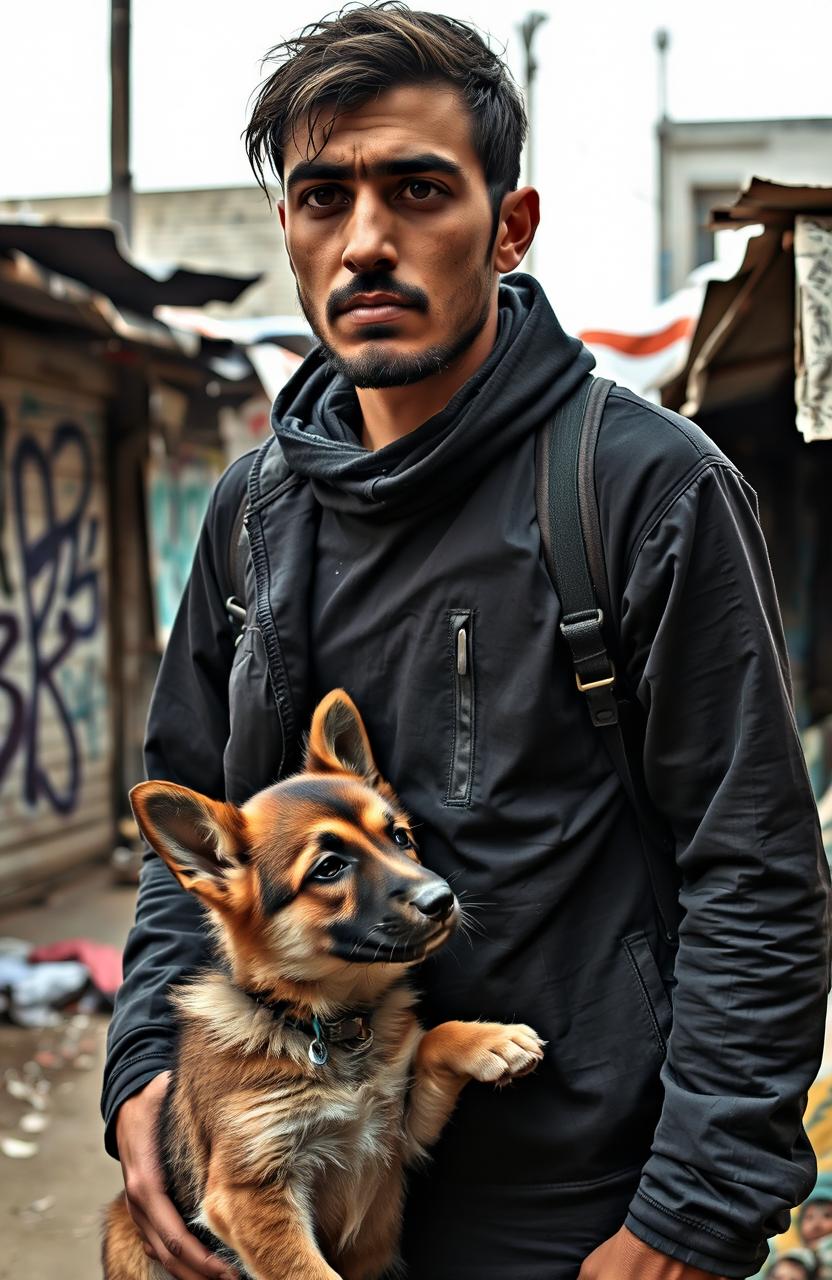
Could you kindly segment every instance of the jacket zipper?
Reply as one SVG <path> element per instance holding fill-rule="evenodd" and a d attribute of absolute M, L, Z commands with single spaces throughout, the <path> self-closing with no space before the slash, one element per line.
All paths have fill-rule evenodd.
<path fill-rule="evenodd" d="M 473 610 L 452 610 L 449 615 L 449 638 L 453 675 L 454 708 L 452 745 L 445 802 L 450 805 L 466 805 L 470 804 L 474 763 L 475 729 L 475 701 L 473 651 Z"/>
<path fill-rule="evenodd" d="M 273 620 L 268 595 L 268 561 L 263 530 L 261 509 L 266 503 L 258 501 L 260 472 L 267 449 L 260 448 L 249 477 L 249 502 L 242 521 L 248 534 L 255 579 L 255 622 L 264 644 L 270 685 L 272 689 L 281 735 L 281 755 L 276 776 L 282 777 L 290 743 L 294 740 L 294 716 L 287 672 Z"/>

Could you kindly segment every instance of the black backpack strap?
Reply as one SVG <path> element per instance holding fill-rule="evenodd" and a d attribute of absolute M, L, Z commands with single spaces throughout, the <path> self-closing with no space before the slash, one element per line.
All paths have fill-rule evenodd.
<path fill-rule="evenodd" d="M 628 698 L 606 642 L 613 621 L 595 485 L 595 451 L 607 397 L 615 383 L 589 376 L 566 400 L 539 433 L 536 452 L 537 508 L 544 558 L 561 602 L 562 619 L 559 627 L 571 654 L 578 690 L 585 699 L 592 723 L 601 733 L 606 748 L 637 817 L 647 867 L 666 940 L 676 942 L 679 911 L 677 877 L 670 831 L 650 803 L 644 780 L 642 758 L 645 725 L 639 704 Z"/>

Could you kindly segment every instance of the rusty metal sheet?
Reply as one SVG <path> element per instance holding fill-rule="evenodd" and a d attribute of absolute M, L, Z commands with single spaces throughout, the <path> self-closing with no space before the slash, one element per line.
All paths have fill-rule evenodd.
<path fill-rule="evenodd" d="M 248 288 L 262 278 L 260 274 L 241 277 L 176 268 L 164 278 L 156 278 L 137 266 L 122 247 L 112 226 L 74 226 L 17 222 L 0 222 L 0 253 L 18 251 L 26 254 L 46 269 L 80 282 L 116 303 L 150 317 L 157 305 L 197 307 L 210 302 L 233 302 Z"/>

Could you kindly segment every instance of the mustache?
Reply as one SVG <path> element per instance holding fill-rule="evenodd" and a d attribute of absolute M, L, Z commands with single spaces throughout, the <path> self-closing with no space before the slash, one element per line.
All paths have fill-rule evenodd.
<path fill-rule="evenodd" d="M 367 272 L 356 276 L 348 284 L 332 293 L 327 302 L 326 312 L 328 323 L 333 323 L 342 308 L 346 306 L 358 295 L 367 293 L 382 292 L 393 295 L 406 304 L 424 312 L 428 312 L 429 302 L 427 294 L 416 286 L 408 285 L 396 280 L 388 273 L 376 272 Z"/>

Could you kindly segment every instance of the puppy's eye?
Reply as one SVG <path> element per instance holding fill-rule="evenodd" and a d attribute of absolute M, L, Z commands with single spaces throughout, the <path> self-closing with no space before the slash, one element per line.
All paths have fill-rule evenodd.
<path fill-rule="evenodd" d="M 334 855 L 330 855 L 324 859 L 316 866 L 311 874 L 310 879 L 318 881 L 331 881 L 337 879 L 349 864 L 341 857 Z"/>
<path fill-rule="evenodd" d="M 394 829 L 392 833 L 394 841 L 399 847 L 404 848 L 411 847 L 411 841 L 408 832 L 403 828 L 399 827 Z"/>

